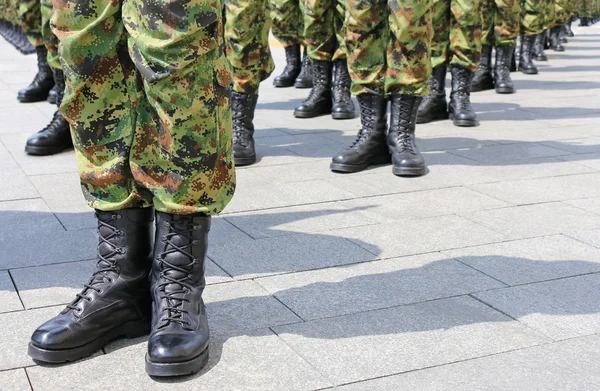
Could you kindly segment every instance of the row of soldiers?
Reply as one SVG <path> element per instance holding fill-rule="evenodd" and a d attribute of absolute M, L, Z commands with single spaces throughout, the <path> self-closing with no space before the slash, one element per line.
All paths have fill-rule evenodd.
<path fill-rule="evenodd" d="M 65 363 L 89 356 L 117 338 L 133 338 L 150 333 L 145 361 L 146 372 L 152 376 L 179 376 L 198 372 L 208 362 L 209 344 L 208 316 L 202 299 L 211 216 L 220 213 L 232 198 L 235 190 L 235 166 L 256 162 L 253 121 L 260 85 L 275 70 L 268 43 L 272 12 L 283 14 L 289 40 L 285 47 L 289 65 L 275 81 L 277 86 L 312 86 L 307 99 L 293 112 L 299 119 L 331 114 L 339 120 L 355 116 L 351 93 L 358 97 L 362 127 L 352 145 L 334 157 L 330 167 L 336 171 L 357 172 L 373 164 L 393 161 L 393 173 L 400 176 L 422 176 L 426 165 L 415 144 L 415 124 L 449 116 L 459 126 L 471 126 L 477 120 L 469 102 L 472 81 L 480 60 L 483 19 L 479 0 L 310 0 L 273 4 L 265 0 L 226 0 L 185 0 L 53 0 L 55 8 L 46 0 L 19 0 L 19 18 L 24 31 L 37 50 L 39 71 L 31 85 L 17 94 L 24 103 L 48 98 L 53 87 L 59 108 L 50 125 L 27 141 L 26 152 L 47 155 L 74 146 L 83 192 L 90 206 L 95 209 L 98 226 L 97 268 L 85 287 L 65 309 L 34 331 L 27 354 L 41 362 Z M 492 0 L 494 37 L 502 35 L 503 0 Z M 493 42 L 501 63 L 509 63 L 515 45 Z M 447 68 L 452 72 L 452 91 L 448 107 L 442 94 Z M 300 43 L 306 47 L 304 74 L 300 65 Z M 566 7 L 566 0 L 548 0 L 557 6 Z M 547 25 L 553 28 L 567 21 L 557 19 Z M 392 102 L 389 127 L 387 121 L 388 102 Z M 527 39 L 522 37 L 522 52 L 526 52 Z M 509 35 L 523 31 L 519 24 Z"/>

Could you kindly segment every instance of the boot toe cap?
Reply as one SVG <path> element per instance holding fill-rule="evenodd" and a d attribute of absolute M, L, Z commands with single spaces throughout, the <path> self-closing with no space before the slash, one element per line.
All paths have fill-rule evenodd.
<path fill-rule="evenodd" d="M 44 349 L 54 350 L 65 349 L 73 347 L 72 339 L 73 335 L 73 331 L 69 326 L 69 322 L 60 316 L 50 320 L 43 324 L 35 330 L 31 337 L 31 343 L 35 346 Z"/>
<path fill-rule="evenodd" d="M 208 346 L 208 339 L 200 335 L 191 333 L 181 334 L 160 334 L 152 336 L 148 343 L 148 357 L 152 362 L 161 363 L 173 363 L 191 360 L 201 354 Z"/>

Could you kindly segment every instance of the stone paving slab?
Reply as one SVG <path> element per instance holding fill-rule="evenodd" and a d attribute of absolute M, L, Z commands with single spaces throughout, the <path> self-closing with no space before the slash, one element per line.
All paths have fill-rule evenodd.
<path fill-rule="evenodd" d="M 461 297 L 374 311 L 274 328 L 275 332 L 291 347 L 336 384 L 340 384 L 424 368 L 545 343 L 548 339 L 506 316 L 471 298 Z"/>
<path fill-rule="evenodd" d="M 2 391 L 28 391 L 32 390 L 29 383 L 27 375 L 25 369 L 15 369 L 17 370 L 1 371 L 0 374 L 0 383 Z"/>
<path fill-rule="evenodd" d="M 339 387 L 338 391 L 385 391 L 408 390 L 447 391 L 483 391 L 516 390 L 541 391 L 555 390 L 574 391 L 600 389 L 600 365 L 596 354 L 600 349 L 600 336 L 591 336 L 506 353 L 433 368 Z"/>
<path fill-rule="evenodd" d="M 23 309 L 23 305 L 22 305 L 10 275 L 7 271 L 0 271 L 0 313 L 21 310 Z"/>

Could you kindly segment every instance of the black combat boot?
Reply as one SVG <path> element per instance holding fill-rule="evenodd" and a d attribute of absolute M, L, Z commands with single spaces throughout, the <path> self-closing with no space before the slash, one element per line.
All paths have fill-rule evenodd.
<path fill-rule="evenodd" d="M 477 116 L 470 103 L 470 87 L 473 76 L 473 72 L 463 67 L 457 66 L 451 66 L 452 80 L 452 92 L 450 98 L 450 102 L 448 106 L 448 110 L 451 118 L 455 126 L 468 127 L 472 127 L 477 125 Z"/>
<path fill-rule="evenodd" d="M 535 43 L 536 35 L 531 35 L 527 36 L 523 35 L 521 39 L 520 57 L 519 66 L 519 71 L 525 74 L 533 75 L 538 73 L 538 70 L 532 60 L 533 52 L 533 47 Z"/>
<path fill-rule="evenodd" d="M 401 176 L 420 176 L 425 174 L 425 162 L 416 145 L 415 130 L 417 113 L 421 98 L 414 95 L 392 94 L 390 126 L 387 140 L 389 151 L 392 157 L 394 175 Z"/>
<path fill-rule="evenodd" d="M 541 33 L 537 35 L 536 34 L 533 50 L 532 56 L 534 60 L 539 61 L 548 61 L 548 57 L 546 55 L 544 51 L 544 42 L 546 38 L 545 33 Z"/>
<path fill-rule="evenodd" d="M 300 44 L 288 46 L 285 49 L 286 61 L 286 65 L 283 71 L 280 75 L 275 78 L 273 83 L 275 87 L 290 87 L 294 86 L 296 79 L 300 73 L 301 69 L 301 65 Z"/>
<path fill-rule="evenodd" d="M 562 26 L 556 26 L 551 29 L 550 42 L 552 49 L 557 52 L 561 52 L 565 51 L 565 49 L 560 40 L 560 33 L 562 29 Z"/>
<path fill-rule="evenodd" d="M 494 89 L 494 81 L 492 73 L 492 45 L 483 45 L 481 54 L 480 59 L 480 63 L 474 75 L 473 80 L 471 86 L 471 92 L 477 92 L 481 91 Z"/>
<path fill-rule="evenodd" d="M 575 35 L 571 27 L 572 19 L 569 19 L 565 25 L 564 25 L 563 29 L 565 36 L 570 37 L 574 37 Z"/>
<path fill-rule="evenodd" d="M 313 68 L 312 61 L 307 53 L 307 49 L 305 46 L 303 53 L 303 57 L 300 74 L 297 77 L 293 86 L 300 89 L 311 88 L 313 87 Z"/>
<path fill-rule="evenodd" d="M 332 109 L 332 119 L 353 119 L 355 116 L 355 107 L 350 92 L 351 82 L 346 60 L 337 60 L 334 64 L 334 77 L 332 87 L 333 104 Z"/>
<path fill-rule="evenodd" d="M 258 98 L 258 93 L 252 93 L 248 94 L 244 93 L 232 92 L 231 100 L 233 124 L 233 150 L 235 165 L 238 166 L 250 165 L 256 162 L 255 144 L 253 139 L 254 129 L 253 121 Z"/>
<path fill-rule="evenodd" d="M 41 131 L 29 137 L 26 143 L 25 150 L 28 154 L 35 155 L 51 155 L 73 147 L 69 124 L 58 109 L 54 114 L 52 121 Z M 59 109 L 63 99 L 65 85 L 63 72 L 60 70 L 54 70 L 54 78 L 56 83 L 57 99 L 57 106 Z"/>
<path fill-rule="evenodd" d="M 36 47 L 37 58 L 38 62 L 38 72 L 29 86 L 18 91 L 18 95 L 17 97 L 18 101 L 25 103 L 43 101 L 47 99 L 49 92 L 54 85 L 54 81 L 52 71 L 47 62 L 47 48 L 42 44 L 41 46 Z"/>
<path fill-rule="evenodd" d="M 56 104 L 57 93 L 56 90 L 56 84 L 49 92 L 47 100 L 49 104 Z"/>
<path fill-rule="evenodd" d="M 494 70 L 496 92 L 500 94 L 510 94 L 515 92 L 514 84 L 511 78 L 510 69 L 511 58 L 513 57 L 514 49 L 511 45 L 504 45 L 496 47 L 496 58 Z"/>
<path fill-rule="evenodd" d="M 430 94 L 424 98 L 422 100 L 418 109 L 417 123 L 428 123 L 433 121 L 449 119 L 449 116 L 445 91 L 445 84 L 447 67 L 444 64 L 436 67 L 432 70 L 432 74 L 429 80 Z"/>
<path fill-rule="evenodd" d="M 517 67 L 517 62 L 516 60 L 518 55 L 516 47 L 513 47 L 513 52 L 511 56 L 510 63 L 510 73 L 517 72 L 518 68 Z"/>
<path fill-rule="evenodd" d="M 135 338 L 145 335 L 150 331 L 151 309 L 151 298 L 149 290 L 149 274 L 152 262 L 154 213 L 152 208 L 132 208 L 109 212 L 95 211 L 98 222 L 98 261 L 96 270 L 82 292 L 77 294 L 77 298 L 62 311 L 59 315 L 40 326 L 33 334 L 29 345 L 28 354 L 35 360 L 51 363 L 61 363 L 73 361 L 92 355 L 111 341 L 120 338 Z"/>
<path fill-rule="evenodd" d="M 569 42 L 568 41 L 565 31 L 565 25 L 562 25 L 559 33 L 559 38 L 560 42 L 565 44 Z"/>
<path fill-rule="evenodd" d="M 348 148 L 332 158 L 332 162 L 330 165 L 331 170 L 337 172 L 356 172 L 364 170 L 369 166 L 387 163 L 390 161 L 390 154 L 386 143 L 387 121 L 386 115 L 387 111 L 387 100 L 382 96 L 368 93 L 359 95 L 357 97 L 360 107 L 361 121 L 362 126 L 355 139 Z"/>
<path fill-rule="evenodd" d="M 591 21 L 590 18 L 586 17 L 581 17 L 580 20 L 579 27 L 589 27 L 591 25 Z"/>
<path fill-rule="evenodd" d="M 324 61 L 312 60 L 313 68 L 313 87 L 307 99 L 295 109 L 294 116 L 298 118 L 311 118 L 332 113 L 332 93 L 331 89 L 332 77 L 332 62 L 328 61 Z"/>
<path fill-rule="evenodd" d="M 148 343 L 148 352 L 146 358 L 146 370 L 149 375 L 162 377 L 187 375 L 200 371 L 207 361 L 209 353 L 209 331 L 207 314 L 202 295 L 205 285 L 205 258 L 207 250 L 211 218 L 203 214 L 187 215 L 175 215 L 157 212 L 156 237 L 151 280 L 151 291 L 153 303 L 152 330 Z"/>

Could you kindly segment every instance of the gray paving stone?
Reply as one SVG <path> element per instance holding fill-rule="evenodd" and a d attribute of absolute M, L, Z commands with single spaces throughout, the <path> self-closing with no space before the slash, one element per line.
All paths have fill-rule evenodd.
<path fill-rule="evenodd" d="M 353 207 L 347 207 L 340 203 L 326 203 L 265 210 L 261 211 L 237 213 L 225 216 L 225 219 L 254 238 L 263 238 L 288 235 L 296 233 L 313 233 L 324 232 L 332 229 L 375 224 L 376 220 L 369 218 L 360 213 L 354 213 L 368 210 L 369 206 L 365 206 L 363 200 L 363 205 L 357 205 Z"/>
<path fill-rule="evenodd" d="M 16 369 L 12 370 L 0 372 L 0 386 L 3 391 L 30 391 L 31 389 L 28 379 L 27 375 L 24 369 Z"/>
<path fill-rule="evenodd" d="M 542 281 L 600 271 L 600 250 L 582 243 L 576 240 L 560 235 L 535 238 L 499 243 L 448 251 L 444 251 L 444 253 L 480 271 L 509 285 L 516 285 Z"/>
<path fill-rule="evenodd" d="M 7 271 L 0 271 L 0 313 L 12 311 L 22 310 L 23 308 L 10 276 Z"/>
<path fill-rule="evenodd" d="M 475 293 L 476 297 L 493 307 L 556 340 L 600 333 L 600 291 L 598 287 L 600 283 L 600 274 L 588 275 L 507 288 L 487 292 Z"/>
<path fill-rule="evenodd" d="M 0 107 L 0 116 L 3 120 L 0 129 L 0 134 L 15 133 L 19 133 L 24 132 L 28 134 L 32 134 L 40 130 L 45 127 L 51 118 L 45 115 L 33 105 L 21 105 L 17 107 Z M 30 79 L 25 85 L 25 86 L 31 82 Z"/>
<path fill-rule="evenodd" d="M 342 237 L 323 234 L 297 234 L 293 235 L 239 242 L 229 242 L 223 245 L 209 247 L 208 254 L 211 259 L 224 270 L 235 278 L 252 278 L 262 276 L 307 270 L 354 263 L 375 259 L 375 255 Z"/>
<path fill-rule="evenodd" d="M 482 304 L 470 298 L 460 297 L 345 316 L 274 328 L 275 332 L 291 347 L 336 384 L 340 384 L 434 366 L 540 344 L 548 340 L 543 336 Z"/>
<path fill-rule="evenodd" d="M 54 214 L 66 230 L 70 230 L 93 229 L 97 228 L 97 221 L 95 217 L 94 212 L 89 206 L 77 203 L 76 205 L 67 207 L 57 207 L 53 209 Z"/>
<path fill-rule="evenodd" d="M 507 240 L 505 236 L 472 222 L 457 216 L 444 216 L 415 220 L 398 220 L 394 223 L 390 223 L 331 231 L 333 234 L 345 237 L 383 258 L 390 258 L 464 247 L 503 241 Z"/>
<path fill-rule="evenodd" d="M 600 152 L 600 139 L 596 138 L 576 138 L 578 139 L 563 140 L 559 142 L 555 141 L 546 141 L 542 142 L 542 144 L 550 147 L 563 150 L 571 153 L 578 154 L 582 154 L 595 153 Z"/>
<path fill-rule="evenodd" d="M 0 183 L 10 184 L 10 186 L 0 186 L 0 201 L 15 200 L 35 198 L 39 198 L 40 196 L 28 178 L 20 169 L 9 169 L 0 171 Z"/>
<path fill-rule="evenodd" d="M 593 230 L 576 230 L 567 232 L 564 234 L 582 242 L 593 246 L 600 249 L 600 229 L 595 229 Z"/>
<path fill-rule="evenodd" d="M 591 229 L 600 227 L 600 216 L 585 211 L 563 203 L 553 202 L 549 203 L 519 206 L 476 212 L 463 215 L 468 219 L 501 233 L 510 238 L 514 239 L 557 234 L 580 229 Z"/>
<path fill-rule="evenodd" d="M 596 214 L 600 214 L 600 197 L 593 198 L 573 200 L 569 200 L 563 202 L 565 203 L 582 209 Z"/>
<path fill-rule="evenodd" d="M 575 339 L 467 361 L 359 383 L 340 387 L 338 391 L 384 391 L 407 390 L 450 391 L 483 391 L 516 390 L 541 391 L 555 390 L 574 391 L 600 389 L 600 367 L 596 354 L 600 349 L 600 338 L 596 336 Z"/>
<path fill-rule="evenodd" d="M 568 155 L 569 152 L 550 147 L 536 143 L 523 143 L 517 144 L 491 146 L 486 146 L 478 148 L 459 150 L 453 150 L 452 153 L 487 164 L 501 164 L 513 162 L 519 160 L 528 158 L 551 157 L 555 156 Z"/>
<path fill-rule="evenodd" d="M 465 294 L 473 292 L 507 286 L 440 253 L 433 253 L 424 255 L 370 262 L 359 264 L 257 279 L 258 283 L 304 319 L 316 319 L 372 310 Z"/>
<path fill-rule="evenodd" d="M 24 230 L 28 232 L 36 232 L 43 234 L 49 231 L 64 230 L 60 223 L 52 213 L 44 201 L 40 198 L 32 199 L 0 202 L 0 232 Z"/>
<path fill-rule="evenodd" d="M 31 335 L 39 325 L 58 314 L 64 307 L 50 307 L 41 309 L 13 312 L 0 314 L 0 326 L 2 330 L 11 330 L 7 333 L 3 333 L 3 337 L 0 345 L 2 352 L 0 356 L 0 371 L 10 369 L 16 369 L 35 364 L 27 354 L 27 346 L 30 340 Z"/>
<path fill-rule="evenodd" d="M 580 165 L 592 168 L 596 170 L 600 170 L 600 153 L 590 153 L 588 154 L 582 154 L 572 155 L 560 157 L 561 160 L 574 163 Z"/>
<path fill-rule="evenodd" d="M 83 208 L 86 204 L 82 192 L 78 174 L 75 172 L 70 173 L 64 173 L 44 175 L 37 175 L 29 177 L 45 201 L 52 210 L 61 208 L 74 207 Z"/>
<path fill-rule="evenodd" d="M 233 243 L 247 243 L 252 242 L 252 238 L 248 235 L 221 217 L 213 217 L 211 223 L 211 228 L 209 234 L 209 248 L 227 246 Z"/>
<path fill-rule="evenodd" d="M 345 207 L 355 208 L 362 214 L 381 222 L 392 222 L 402 219 L 414 219 L 446 215 L 498 208 L 507 206 L 509 204 L 462 187 L 449 188 L 423 191 L 352 200 L 340 202 Z"/>
<path fill-rule="evenodd" d="M 46 391 L 88 390 L 92 391 L 108 389 L 123 390 L 171 390 L 181 388 L 202 391 L 306 391 L 329 387 L 330 383 L 283 342 L 268 330 L 261 330 L 241 335 L 231 335 L 219 336 L 213 333 L 211 341 L 211 357 L 206 368 L 196 376 L 158 381 L 150 378 L 144 371 L 144 358 L 146 351 L 146 343 L 139 340 L 131 342 L 118 342 L 107 347 L 108 354 L 74 365 L 70 365 L 53 368 L 37 367 L 28 369 L 29 376 L 34 389 L 41 387 Z M 86 372 L 85 378 L 79 375 Z"/>

